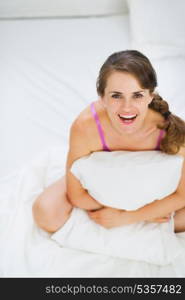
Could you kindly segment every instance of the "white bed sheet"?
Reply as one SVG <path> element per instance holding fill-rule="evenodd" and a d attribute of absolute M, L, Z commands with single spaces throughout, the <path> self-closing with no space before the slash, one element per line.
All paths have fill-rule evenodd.
<path fill-rule="evenodd" d="M 39 152 L 52 145 L 67 145 L 68 132 L 72 121 L 87 104 L 97 99 L 95 84 L 99 69 L 106 57 L 113 52 L 128 48 L 130 43 L 129 39 L 128 14 L 115 16 L 60 19 L 44 19 L 0 21 L 0 88 L 1 92 L 0 109 L 0 136 L 1 140 L 0 155 L 0 176 L 6 175 L 22 166 Z"/>

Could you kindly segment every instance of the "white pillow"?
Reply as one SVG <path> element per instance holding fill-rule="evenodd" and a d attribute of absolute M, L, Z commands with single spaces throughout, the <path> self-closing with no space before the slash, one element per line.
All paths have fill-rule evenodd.
<path fill-rule="evenodd" d="M 130 14 L 130 20 L 132 40 L 132 47 L 139 50 L 151 58 L 159 58 L 173 56 L 185 56 L 185 0 L 180 0 L 176 1 L 172 0 L 127 0 L 128 5 Z"/>
<path fill-rule="evenodd" d="M 176 190 L 181 174 L 181 170 L 183 158 L 178 155 L 168 155 L 159 151 L 119 151 L 105 152 L 101 151 L 92 153 L 90 156 L 86 156 L 74 162 L 71 168 L 71 172 L 79 179 L 85 189 L 87 189 L 90 195 L 106 206 L 114 207 L 119 209 L 134 210 L 157 199 L 160 199 L 172 193 Z"/>
<path fill-rule="evenodd" d="M 9 0 L 3 1 L 5 0 L 0 0 L 0 18 L 4 18 L 35 17 L 57 17 L 81 16 L 104 15 L 114 14 L 127 13 L 127 9 L 126 0 L 95 0 L 91 1 L 83 0 Z"/>
<path fill-rule="evenodd" d="M 168 155 L 158 151 L 121 151 L 105 152 L 95 152 L 88 156 L 79 159 L 74 162 L 71 168 L 71 172 L 79 179 L 85 189 L 99 202 L 107 206 L 129 210 L 134 210 L 156 199 L 160 199 L 175 191 L 181 176 L 181 172 L 183 163 L 183 157 L 176 155 Z M 173 225 L 173 216 L 170 222 L 162 224 L 142 222 L 125 226 L 107 229 L 93 222 L 88 216 L 86 212 L 78 208 L 74 208 L 71 216 L 64 226 L 51 237 L 56 241 L 63 246 L 119 257 L 130 259 L 141 260 L 151 263 L 162 265 L 170 263 L 181 253 L 182 249 L 175 235 Z"/>

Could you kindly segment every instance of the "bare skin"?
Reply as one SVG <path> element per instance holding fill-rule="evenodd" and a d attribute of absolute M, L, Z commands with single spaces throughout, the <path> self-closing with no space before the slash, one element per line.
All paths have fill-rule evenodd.
<path fill-rule="evenodd" d="M 78 180 L 74 177 L 70 171 L 70 167 L 75 160 L 96 151 L 102 151 L 102 146 L 98 131 L 89 106 L 88 106 L 79 115 L 72 125 L 69 151 L 66 166 L 66 175 L 62 178 L 45 189 L 43 193 L 37 198 L 33 206 L 33 214 L 35 221 L 39 227 L 51 233 L 57 231 L 67 221 L 74 206 L 83 208 L 90 211 L 94 209 L 100 209 L 103 207 L 96 200 L 86 194 L 83 194 L 84 190 Z M 137 105 L 133 105 L 128 101 L 123 110 L 137 113 L 144 117 L 133 130 L 129 128 L 122 131 L 120 127 L 110 121 L 115 112 L 113 109 L 107 110 L 107 106 L 112 108 L 108 102 L 108 96 L 105 100 L 101 98 L 95 102 L 95 108 L 100 120 L 105 136 L 106 143 L 112 151 L 121 150 L 139 151 L 140 150 L 154 150 L 159 133 L 159 130 L 156 125 L 164 122 L 162 115 L 148 108 L 144 112 L 144 108 L 137 108 Z M 177 210 L 174 218 L 175 224 L 175 232 L 185 231 L 185 208 Z M 160 223 L 168 221 L 168 216 L 163 216 L 150 221 Z M 82 198 L 87 199 L 84 204 L 80 202 Z M 147 95 L 146 101 L 153 99 Z M 180 154 L 185 156 L 183 148 Z M 117 76 L 116 83 L 119 81 Z M 109 84 L 110 89 L 113 87 Z M 130 93 L 129 89 L 126 94 Z M 115 84 L 112 79 L 112 84 Z M 132 91 L 133 86 L 130 87 Z"/>

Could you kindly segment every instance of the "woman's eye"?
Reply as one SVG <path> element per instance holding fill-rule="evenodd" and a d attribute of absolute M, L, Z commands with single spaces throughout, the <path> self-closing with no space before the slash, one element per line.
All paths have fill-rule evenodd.
<path fill-rule="evenodd" d="M 117 94 L 113 94 L 112 97 L 113 98 L 117 99 L 121 98 L 121 95 Z"/>
<path fill-rule="evenodd" d="M 142 98 L 144 96 L 141 94 L 136 94 L 135 93 L 134 98 Z"/>

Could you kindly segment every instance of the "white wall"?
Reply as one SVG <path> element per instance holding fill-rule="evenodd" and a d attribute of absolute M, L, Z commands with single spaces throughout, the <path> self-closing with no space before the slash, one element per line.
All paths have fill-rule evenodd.
<path fill-rule="evenodd" d="M 23 17 L 42 17 L 79 16 L 104 15 L 126 13 L 127 9 L 126 0 L 0 0 L 0 18 L 9 18 L 14 17 L 12 18 Z"/>

